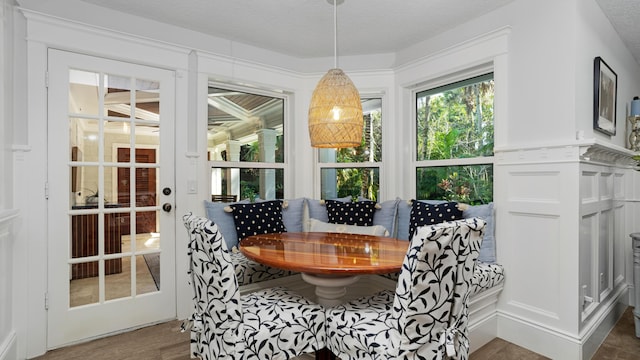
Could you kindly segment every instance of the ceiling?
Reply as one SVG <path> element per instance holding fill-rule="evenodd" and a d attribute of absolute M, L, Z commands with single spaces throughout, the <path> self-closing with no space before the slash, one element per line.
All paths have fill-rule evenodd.
<path fill-rule="evenodd" d="M 631 52 L 638 63 L 640 63 L 640 0 L 596 0 L 624 42 Z"/>
<path fill-rule="evenodd" d="M 312 58 L 333 56 L 334 46 L 333 6 L 326 0 L 109 0 L 82 0 L 86 2 L 190 29 L 300 58 Z M 508 0 L 347 0 L 338 6 L 338 54 L 343 55 L 357 55 L 395 52 L 435 34 L 445 31 L 513 1 Z"/>
<path fill-rule="evenodd" d="M 332 0 L 101 0 L 81 0 L 89 3 L 228 39 L 300 58 L 309 58 L 334 56 L 334 36 Z M 515 0 L 347 0 L 338 6 L 338 55 L 355 55 L 397 52 L 416 42 L 447 30 L 507 4 Z M 640 63 L 640 0 L 596 0 L 636 58 Z"/>

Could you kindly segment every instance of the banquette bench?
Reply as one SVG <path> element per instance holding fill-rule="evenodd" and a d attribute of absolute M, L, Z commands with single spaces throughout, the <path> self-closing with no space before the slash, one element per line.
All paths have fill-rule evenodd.
<path fill-rule="evenodd" d="M 281 216 L 285 231 L 294 232 L 309 231 L 332 232 L 347 232 L 388 236 L 408 240 L 416 220 L 416 208 L 412 201 L 397 199 L 376 203 L 373 212 L 373 225 L 367 226 L 332 224 L 328 218 L 336 212 L 329 212 L 324 201 L 306 198 L 281 200 L 275 211 L 282 212 L 275 215 Z M 472 282 L 469 312 L 470 316 L 469 327 L 472 352 L 497 336 L 497 317 L 496 304 L 504 282 L 504 268 L 496 262 L 493 203 L 489 204 L 472 206 L 464 204 L 456 204 L 457 208 L 462 211 L 462 218 L 479 217 L 486 221 L 486 225 L 480 255 L 476 265 Z M 236 221 L 241 215 L 239 209 L 247 209 L 254 205 L 247 200 L 231 203 L 213 202 L 204 200 L 207 217 L 216 223 L 226 242 L 231 254 L 241 292 L 248 293 L 268 287 L 284 285 L 301 293 L 312 292 L 312 288 L 301 279 L 300 274 L 259 264 L 248 259 L 236 249 L 240 238 L 252 229 L 236 228 Z M 349 287 L 349 297 L 354 298 L 380 290 L 395 289 L 398 274 L 364 276 L 356 287 Z M 420 208 L 437 205 L 441 207 L 448 202 L 437 200 L 417 200 Z M 346 197 L 329 203 L 333 205 L 351 202 L 351 197 Z M 266 201 L 257 200 L 256 206 Z"/>

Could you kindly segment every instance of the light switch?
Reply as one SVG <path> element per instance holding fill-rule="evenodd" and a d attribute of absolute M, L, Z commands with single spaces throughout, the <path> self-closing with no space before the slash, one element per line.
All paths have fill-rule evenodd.
<path fill-rule="evenodd" d="M 197 194 L 197 181 L 195 180 L 188 180 L 188 188 L 187 192 L 190 194 Z"/>

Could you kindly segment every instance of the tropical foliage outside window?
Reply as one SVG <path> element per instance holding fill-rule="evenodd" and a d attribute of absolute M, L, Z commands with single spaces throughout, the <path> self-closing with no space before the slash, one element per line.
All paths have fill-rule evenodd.
<path fill-rule="evenodd" d="M 420 199 L 440 199 L 460 201 L 472 204 L 489 203 L 493 198 L 493 161 L 494 125 L 493 103 L 494 99 L 494 85 L 493 74 L 487 74 L 448 85 L 418 92 L 416 96 L 416 158 L 417 162 L 416 173 L 416 196 Z"/>
<path fill-rule="evenodd" d="M 379 97 L 371 99 L 362 99 L 364 128 L 361 145 L 357 147 L 340 149 L 319 149 L 321 182 L 321 199 L 327 199 L 350 196 L 354 198 L 362 197 L 377 201 L 379 194 L 379 166 L 382 156 L 382 120 L 381 105 L 382 101 Z"/>
<path fill-rule="evenodd" d="M 208 140 L 209 158 L 211 162 L 211 195 L 235 195 L 237 200 L 261 198 L 266 199 L 284 198 L 285 149 L 284 120 L 285 98 L 245 91 L 237 88 L 210 85 L 208 97 Z"/>

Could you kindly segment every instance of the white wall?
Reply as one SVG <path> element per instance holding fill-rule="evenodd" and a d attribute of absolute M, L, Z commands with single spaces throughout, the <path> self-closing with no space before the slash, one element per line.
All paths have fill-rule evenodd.
<path fill-rule="evenodd" d="M 14 242 L 13 223 L 17 215 L 17 210 L 12 209 L 13 203 L 11 196 L 13 179 L 12 178 L 11 153 L 7 148 L 11 142 L 11 127 L 13 91 L 12 87 L 13 65 L 12 51 L 13 41 L 13 11 L 12 2 L 8 0 L 3 0 L 0 5 L 0 72 L 2 82 L 0 93 L 0 169 L 3 169 L 0 179 L 0 360 L 8 360 L 17 358 L 17 329 L 14 321 L 13 290 L 14 285 L 13 280 L 14 267 L 13 256 Z"/>
<path fill-rule="evenodd" d="M 583 131 L 587 138 L 592 137 L 624 148 L 627 143 L 627 122 L 626 117 L 629 113 L 630 102 L 634 96 L 640 96 L 640 69 L 637 62 L 626 48 L 608 20 L 594 1 L 577 1 L 576 41 L 575 70 L 575 114 L 577 130 Z M 615 136 L 611 138 L 598 132 L 593 132 L 593 110 L 588 105 L 593 103 L 593 59 L 599 55 L 617 74 L 618 99 L 617 104 L 617 131 Z"/>

